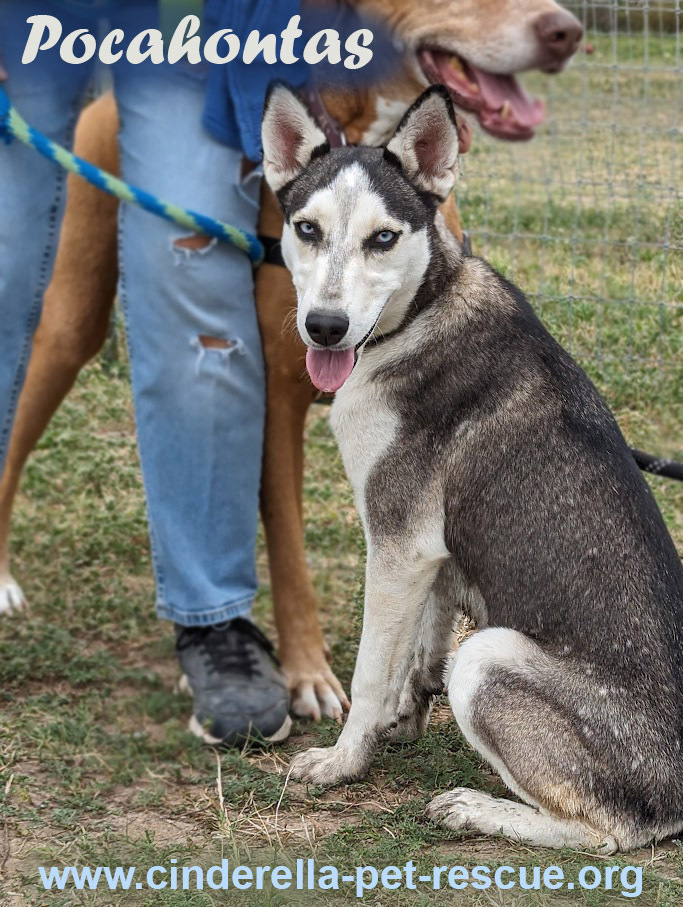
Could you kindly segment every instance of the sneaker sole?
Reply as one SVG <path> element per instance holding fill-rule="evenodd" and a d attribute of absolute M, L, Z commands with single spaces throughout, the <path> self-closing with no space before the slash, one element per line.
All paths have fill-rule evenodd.
<path fill-rule="evenodd" d="M 204 741 L 207 745 L 217 746 L 225 744 L 223 740 L 212 735 L 204 728 L 194 714 L 189 719 L 188 726 L 188 730 L 195 736 Z M 265 742 L 273 744 L 283 742 L 290 734 L 293 722 L 290 715 L 288 713 L 281 727 L 273 734 L 264 738 Z M 177 692 L 192 695 L 192 690 L 187 675 L 183 674 L 180 679 L 177 685 Z"/>
<path fill-rule="evenodd" d="M 188 723 L 188 730 L 195 736 L 202 740 L 208 745 L 217 746 L 225 745 L 225 741 L 210 734 L 200 723 L 193 714 Z M 292 725 L 292 721 L 291 716 L 287 715 L 283 725 L 273 735 L 263 738 L 265 742 L 274 744 L 282 742 L 287 739 L 291 731 Z"/>

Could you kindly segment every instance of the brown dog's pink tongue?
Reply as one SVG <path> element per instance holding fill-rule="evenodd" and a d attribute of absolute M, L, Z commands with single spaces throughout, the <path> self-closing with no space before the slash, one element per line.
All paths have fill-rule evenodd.
<path fill-rule="evenodd" d="M 353 348 L 341 351 L 309 349 L 306 356 L 306 366 L 312 382 L 318 390 L 329 393 L 335 392 L 341 388 L 353 370 L 355 358 L 355 352 Z"/>
<path fill-rule="evenodd" d="M 514 76 L 504 76 L 491 74 L 470 65 L 470 70 L 475 76 L 482 96 L 491 111 L 503 111 L 503 119 L 508 118 L 523 128 L 533 129 L 541 124 L 545 117 L 545 108 L 542 102 L 531 98 Z"/>

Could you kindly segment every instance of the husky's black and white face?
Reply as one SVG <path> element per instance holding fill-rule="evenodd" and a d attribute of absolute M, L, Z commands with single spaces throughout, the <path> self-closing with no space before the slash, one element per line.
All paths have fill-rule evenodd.
<path fill-rule="evenodd" d="M 454 187 L 458 161 L 458 129 L 447 90 L 436 87 L 425 92 L 409 110 L 386 148 L 344 148 L 329 150 L 324 133 L 308 109 L 288 86 L 276 83 L 267 99 L 262 127 L 265 177 L 284 209 L 285 223 L 282 240 L 283 257 L 292 275 L 298 298 L 297 326 L 308 348 L 307 367 L 312 381 L 321 391 L 337 391 L 350 375 L 360 350 L 375 330 L 386 334 L 401 325 L 424 277 L 430 258 L 430 238 L 438 207 Z"/>

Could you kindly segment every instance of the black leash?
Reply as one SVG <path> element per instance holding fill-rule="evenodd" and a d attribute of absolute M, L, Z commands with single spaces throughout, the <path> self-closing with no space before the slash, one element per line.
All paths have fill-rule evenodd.
<path fill-rule="evenodd" d="M 653 455 L 631 447 L 631 451 L 638 466 L 643 471 L 661 477 L 679 481 L 683 481 L 683 463 L 662 458 L 659 458 Z"/>

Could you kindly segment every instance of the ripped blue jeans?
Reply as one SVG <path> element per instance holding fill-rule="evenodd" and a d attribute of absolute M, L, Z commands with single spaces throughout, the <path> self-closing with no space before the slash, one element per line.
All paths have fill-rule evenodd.
<path fill-rule="evenodd" d="M 137 428 L 148 510 L 160 616 L 190 626 L 211 624 L 249 613 L 256 590 L 255 547 L 265 408 L 265 379 L 251 264 L 244 253 L 217 241 L 183 243 L 184 231 L 133 206 L 120 206 L 120 301 L 125 312 Z M 242 154 L 214 141 L 201 127 L 206 82 L 201 73 L 165 69 L 162 74 L 138 78 L 133 73 L 117 75 L 115 86 L 121 121 L 120 144 L 123 178 L 166 199 L 256 233 L 260 173 L 241 176 Z M 0 467 L 6 454 L 13 418 L 54 259 L 65 198 L 65 172 L 17 142 L 0 147 Z M 70 145 L 77 116 L 91 75 L 85 66 L 62 67 L 50 79 L 24 73 L 11 51 L 3 53 L 9 78 L 4 87 L 25 119 L 60 143 Z"/>

